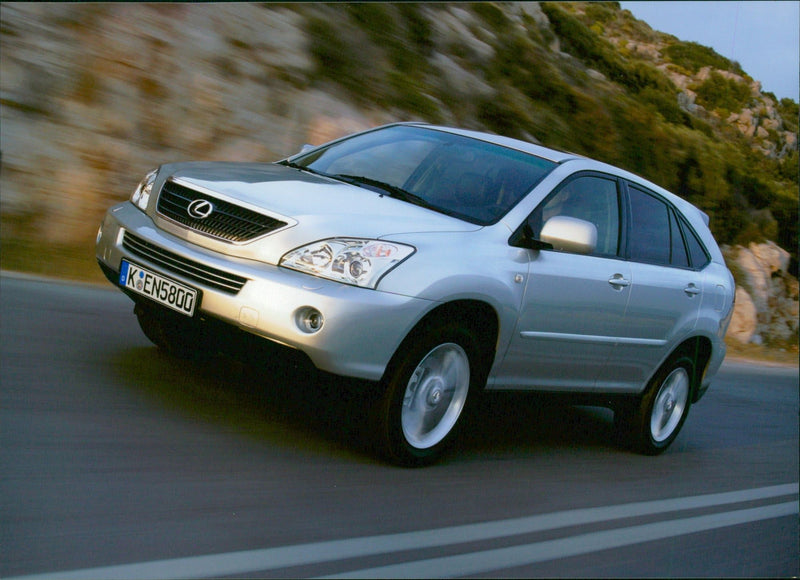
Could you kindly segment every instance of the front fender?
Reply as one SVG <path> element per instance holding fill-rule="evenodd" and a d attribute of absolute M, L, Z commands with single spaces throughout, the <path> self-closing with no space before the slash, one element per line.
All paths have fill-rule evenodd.
<path fill-rule="evenodd" d="M 515 329 L 529 271 L 530 251 L 508 246 L 505 239 L 497 243 L 481 243 L 475 240 L 476 235 L 459 235 L 458 243 L 452 244 L 454 234 L 447 233 L 448 244 L 445 248 L 432 243 L 420 243 L 419 238 L 398 240 L 415 246 L 418 252 L 383 278 L 378 290 L 422 298 L 437 306 L 459 300 L 477 301 L 489 305 L 498 316 L 498 330 L 497 353 L 504 353 Z"/>

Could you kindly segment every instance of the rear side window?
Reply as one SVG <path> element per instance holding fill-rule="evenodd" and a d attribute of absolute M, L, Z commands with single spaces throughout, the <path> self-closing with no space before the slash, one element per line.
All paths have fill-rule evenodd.
<path fill-rule="evenodd" d="M 630 260 L 653 264 L 685 268 L 702 269 L 709 261 L 708 254 L 700 240 L 682 216 L 671 206 L 653 194 L 630 184 L 628 188 L 631 215 L 628 242 L 628 252 Z"/>
<path fill-rule="evenodd" d="M 681 232 L 679 221 L 673 210 L 670 210 L 671 234 L 671 252 L 670 261 L 671 265 L 684 268 L 690 268 L 689 258 L 684 241 L 684 237 Z"/>
<path fill-rule="evenodd" d="M 666 265 L 671 265 L 672 241 L 672 232 L 669 208 L 666 203 L 647 193 L 637 188 L 629 186 L 629 194 L 631 214 L 629 237 L 629 255 L 631 260 L 653 264 Z"/>

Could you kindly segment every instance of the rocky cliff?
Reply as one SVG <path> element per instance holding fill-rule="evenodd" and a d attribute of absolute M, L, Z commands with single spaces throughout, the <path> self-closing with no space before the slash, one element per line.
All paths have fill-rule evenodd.
<path fill-rule="evenodd" d="M 709 213 L 718 239 L 730 245 L 728 255 L 739 284 L 734 336 L 745 342 L 797 334 L 797 283 L 788 272 L 796 270 L 786 252 L 765 239 L 773 239 L 797 255 L 797 105 L 761 92 L 758 82 L 717 54 L 654 31 L 614 3 L 486 3 L 468 4 L 320 4 L 0 3 L 0 211 L 3 266 L 58 272 L 51 258 L 57 251 L 93 265 L 92 246 L 97 225 L 106 207 L 125 198 L 145 172 L 162 163 L 183 160 L 271 161 L 297 151 L 304 143 L 319 143 L 353 131 L 397 120 L 426 120 L 503 133 L 579 152 L 628 168 L 682 195 Z"/>
<path fill-rule="evenodd" d="M 726 260 L 737 278 L 736 301 L 734 315 L 727 336 L 745 344 L 750 343 L 761 344 L 765 341 L 783 345 L 796 343 L 798 332 L 798 300 L 800 292 L 797 279 L 787 272 L 790 257 L 788 253 L 773 243 L 751 244 L 747 247 L 737 246 L 726 251 Z"/>

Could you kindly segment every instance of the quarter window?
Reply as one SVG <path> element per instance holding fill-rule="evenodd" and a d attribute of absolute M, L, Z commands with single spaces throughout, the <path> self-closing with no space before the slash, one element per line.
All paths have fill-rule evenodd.
<path fill-rule="evenodd" d="M 679 223 L 674 211 L 670 211 L 671 235 L 671 265 L 688 269 L 690 265 L 689 259 L 683 237 L 681 233 Z"/>
<path fill-rule="evenodd" d="M 702 269 L 709 261 L 708 254 L 694 232 L 685 223 L 681 223 L 683 229 L 691 258 L 692 267 L 695 269 Z"/>

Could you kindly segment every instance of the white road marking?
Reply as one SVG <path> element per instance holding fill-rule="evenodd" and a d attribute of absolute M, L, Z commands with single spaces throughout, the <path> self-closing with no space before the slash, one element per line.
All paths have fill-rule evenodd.
<path fill-rule="evenodd" d="M 255 550 L 120 565 L 6 578 L 12 580 L 175 579 L 246 575 L 269 570 L 369 556 L 503 538 L 572 526 L 693 509 L 714 507 L 797 494 L 800 484 L 796 483 L 729 492 L 564 511 L 540 515 L 412 532 L 363 537 Z M 616 547 L 798 513 L 798 501 L 714 514 L 578 535 L 539 543 L 357 571 L 343 574 L 348 577 L 400 576 L 404 577 L 473 574 L 554 559 Z"/>
<path fill-rule="evenodd" d="M 795 514 L 800 510 L 800 502 L 795 501 L 755 508 L 681 519 L 571 536 L 566 538 L 498 549 L 474 552 L 467 554 L 422 560 L 353 571 L 323 577 L 325 578 L 436 578 L 478 575 L 493 571 L 538 563 L 688 534 Z"/>

